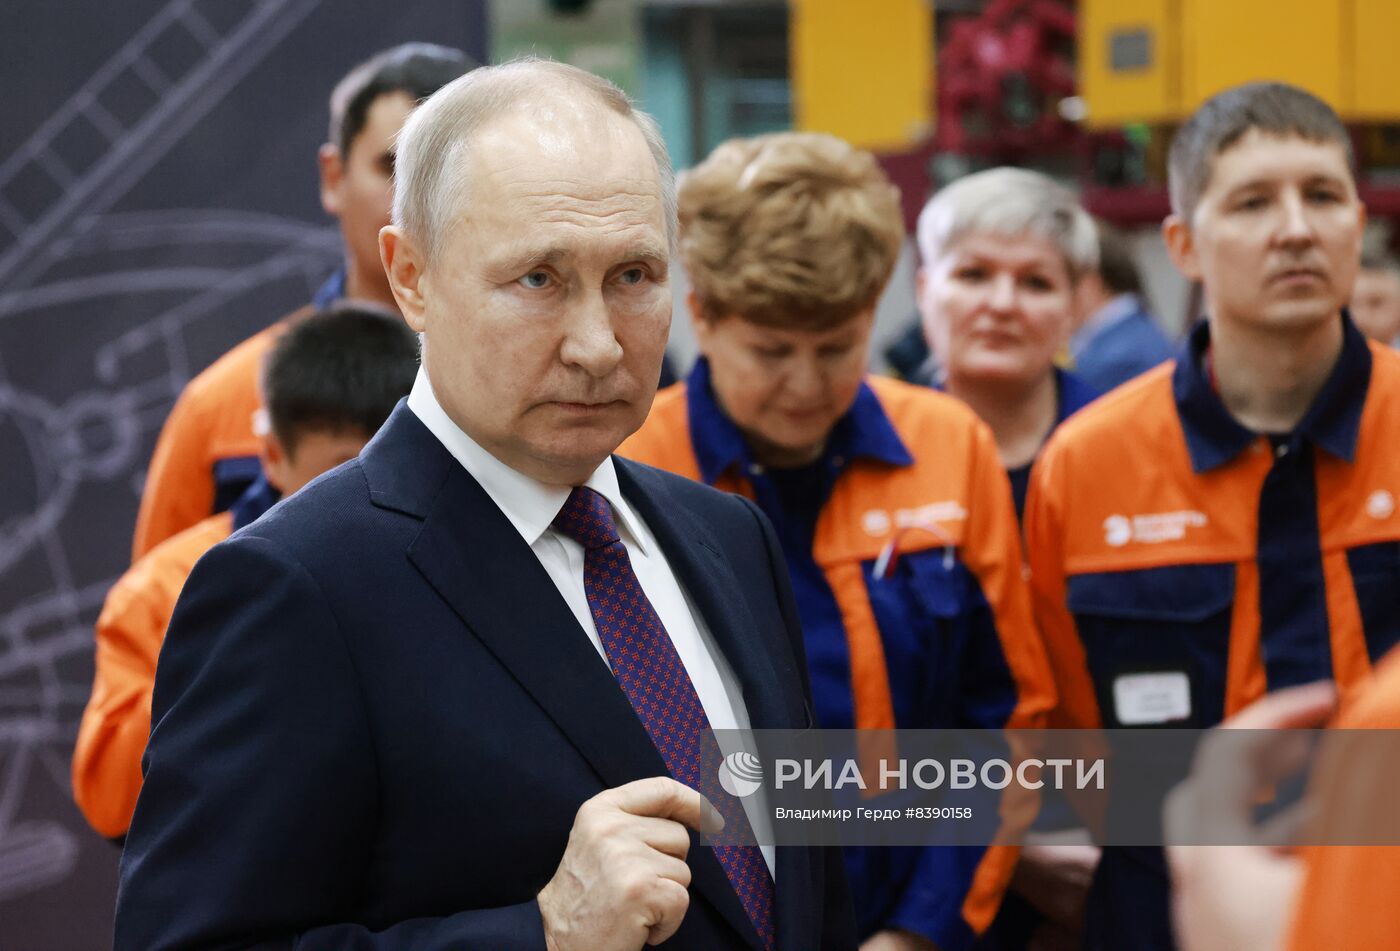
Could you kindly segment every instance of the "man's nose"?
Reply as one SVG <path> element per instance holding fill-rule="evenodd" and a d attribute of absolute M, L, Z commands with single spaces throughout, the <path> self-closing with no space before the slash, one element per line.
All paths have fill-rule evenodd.
<path fill-rule="evenodd" d="M 1309 245 L 1315 242 L 1316 236 L 1308 207 L 1303 195 L 1297 191 L 1290 190 L 1283 195 L 1281 203 L 1282 211 L 1282 218 L 1278 237 L 1281 243 L 1291 246 Z"/>
<path fill-rule="evenodd" d="M 623 356 L 623 349 L 615 334 L 612 319 L 601 288 L 577 300 L 569 315 L 567 331 L 560 349 L 560 359 L 565 364 L 579 366 L 594 377 L 605 377 L 617 367 Z"/>

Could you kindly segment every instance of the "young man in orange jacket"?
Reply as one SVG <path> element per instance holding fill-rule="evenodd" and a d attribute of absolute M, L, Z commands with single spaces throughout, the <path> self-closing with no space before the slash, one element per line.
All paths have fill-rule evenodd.
<path fill-rule="evenodd" d="M 330 135 L 318 154 L 322 206 L 338 220 L 345 247 L 344 265 L 328 278 L 309 304 L 234 347 L 186 385 L 161 431 L 146 477 L 133 543 L 133 562 L 172 535 L 213 514 L 225 511 L 258 476 L 259 440 L 252 428 L 258 407 L 257 382 L 262 362 L 278 335 L 297 320 L 343 299 L 361 300 L 397 309 L 379 260 L 378 232 L 389 223 L 395 138 L 414 106 L 473 65 L 461 51 L 422 43 L 407 43 L 379 53 L 350 71 L 330 95 Z"/>
<path fill-rule="evenodd" d="M 106 837 L 122 837 L 128 828 L 142 780 L 141 760 L 151 726 L 151 697 L 158 653 L 185 579 L 206 551 L 324 472 L 354 457 L 411 388 L 417 368 L 417 338 L 396 314 L 340 304 L 298 323 L 278 339 L 267 361 L 263 381 L 269 427 L 260 435 L 263 475 L 227 511 L 212 515 L 161 543 L 128 570 L 109 593 L 97 623 L 96 672 L 93 691 L 81 723 L 72 765 L 73 795 L 91 826 Z"/>
<path fill-rule="evenodd" d="M 1400 636 L 1394 593 L 1400 578 L 1396 440 L 1400 405 L 1400 356 L 1365 340 L 1343 311 L 1356 274 L 1365 216 L 1354 182 L 1348 132 L 1330 107 L 1299 88 L 1260 82 L 1225 91 L 1205 103 L 1178 133 L 1168 162 L 1173 209 L 1163 233 L 1178 269 L 1203 285 L 1209 318 L 1192 332 L 1177 359 L 1110 393 L 1059 429 L 1036 466 L 1025 523 L 1037 619 L 1055 672 L 1060 701 L 1051 725 L 1085 728 L 1210 727 L 1270 691 L 1322 679 L 1336 679 L 1344 698 Z M 1160 849 L 1105 849 L 1089 900 L 1086 947 L 1162 950 L 1174 947 L 1168 907 L 1169 881 Z"/>

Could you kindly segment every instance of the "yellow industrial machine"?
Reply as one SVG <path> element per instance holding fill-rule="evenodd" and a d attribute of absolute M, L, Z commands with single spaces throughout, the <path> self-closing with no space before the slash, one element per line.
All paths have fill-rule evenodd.
<path fill-rule="evenodd" d="M 1080 83 L 1087 110 L 1086 123 L 1093 128 L 1108 128 L 1130 123 L 1172 123 L 1181 121 L 1206 98 L 1227 87 L 1251 80 L 1280 79 L 1305 87 L 1333 105 L 1346 120 L 1356 122 L 1388 122 L 1400 120 L 1400 59 L 1394 47 L 1400 36 L 1400 4 L 1395 0 L 1081 0 L 1079 43 Z"/>
<path fill-rule="evenodd" d="M 790 18 L 791 73 L 795 128 L 836 134 L 858 146 L 879 151 L 902 151 L 926 138 L 931 130 L 934 68 L 933 13 L 930 0 L 791 0 Z"/>

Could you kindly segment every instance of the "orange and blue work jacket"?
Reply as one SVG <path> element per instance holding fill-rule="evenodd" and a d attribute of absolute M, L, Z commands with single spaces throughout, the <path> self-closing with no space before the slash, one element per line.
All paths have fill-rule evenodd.
<path fill-rule="evenodd" d="M 967 407 L 950 397 L 913 385 L 872 378 L 862 385 L 852 407 L 835 426 L 820 460 L 798 470 L 765 470 L 755 463 L 744 437 L 719 406 L 711 389 L 708 365 L 702 358 L 686 382 L 661 392 L 645 425 L 619 449 L 619 454 L 753 498 L 773 522 L 786 558 L 804 634 L 818 726 L 831 729 L 1038 727 L 1054 698 L 1042 648 L 1034 633 L 1011 492 L 990 433 Z M 994 916 L 1016 861 L 1015 849 L 998 848 L 851 848 L 846 855 L 862 937 L 888 928 L 925 935 L 945 951 L 968 947 Z"/>
<path fill-rule="evenodd" d="M 1059 701 L 1051 725 L 1082 728 L 1209 727 L 1271 690 L 1331 677 L 1345 696 L 1370 675 L 1372 664 L 1400 639 L 1400 453 L 1400 354 L 1367 342 L 1343 315 L 1343 343 L 1335 368 L 1294 432 L 1264 437 L 1245 428 L 1229 415 L 1208 371 L 1209 324 L 1199 325 L 1177 358 L 1100 399 L 1057 430 L 1037 464 L 1028 503 L 1026 530 L 1037 618 L 1055 672 Z M 1172 948 L 1165 867 L 1159 850 L 1110 849 L 1105 852 L 1090 900 L 1088 948 L 1121 947 L 1126 934 L 1139 949 Z"/>
<path fill-rule="evenodd" d="M 93 690 L 81 720 L 71 768 L 74 799 L 90 825 L 103 836 L 116 839 L 126 835 L 142 783 L 141 761 L 151 729 L 151 702 L 157 659 L 169 622 L 184 583 L 197 561 L 212 547 L 258 517 L 276 502 L 279 494 L 261 477 L 225 512 L 212 515 L 161 543 L 127 570 L 109 592 L 96 626 L 96 658 Z"/>
<path fill-rule="evenodd" d="M 311 303 L 237 345 L 192 379 L 180 394 L 159 435 L 146 476 L 132 546 L 133 563 L 168 538 L 215 513 L 226 511 L 255 481 L 261 472 L 258 456 L 260 441 L 254 430 L 254 415 L 262 404 L 258 386 L 264 359 L 284 329 L 302 316 L 327 308 L 344 296 L 345 272 L 340 268 L 321 286 Z"/>

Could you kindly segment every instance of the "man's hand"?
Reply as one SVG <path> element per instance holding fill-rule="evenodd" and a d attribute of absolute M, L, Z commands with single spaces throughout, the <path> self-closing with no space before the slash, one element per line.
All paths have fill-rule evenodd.
<path fill-rule="evenodd" d="M 1075 936 L 1082 932 L 1084 912 L 1088 894 L 1101 853 L 1099 848 L 1087 842 L 1068 841 L 1070 836 L 1048 835 L 1043 838 L 1067 841 L 1047 841 L 1024 845 L 1010 886 L 1059 928 Z"/>
<path fill-rule="evenodd" d="M 1172 845 L 1167 848 L 1173 880 L 1175 926 L 1183 951 L 1274 951 L 1281 947 L 1301 877 L 1298 860 L 1266 844 L 1270 835 L 1255 827 L 1252 807 L 1277 781 L 1298 771 L 1306 761 L 1306 745 L 1286 731 L 1323 726 L 1335 707 L 1336 692 L 1329 682 L 1285 689 L 1264 698 L 1222 724 L 1222 729 L 1258 731 L 1244 735 L 1215 733 L 1201 741 L 1189 780 L 1172 792 L 1166 804 L 1165 825 L 1168 842 L 1260 843 L 1241 844 Z"/>
<path fill-rule="evenodd" d="M 584 803 L 576 815 L 566 850 L 555 874 L 538 895 L 548 951 L 637 951 L 644 945 L 656 945 L 674 935 L 688 909 L 691 874 L 686 862 L 690 841 L 687 827 L 710 834 L 720 831 L 724 820 L 700 793 L 670 778 L 656 776 L 603 792 Z"/>
<path fill-rule="evenodd" d="M 927 938 L 906 931 L 884 930 L 874 934 L 860 945 L 859 951 L 938 951 L 937 946 Z"/>

